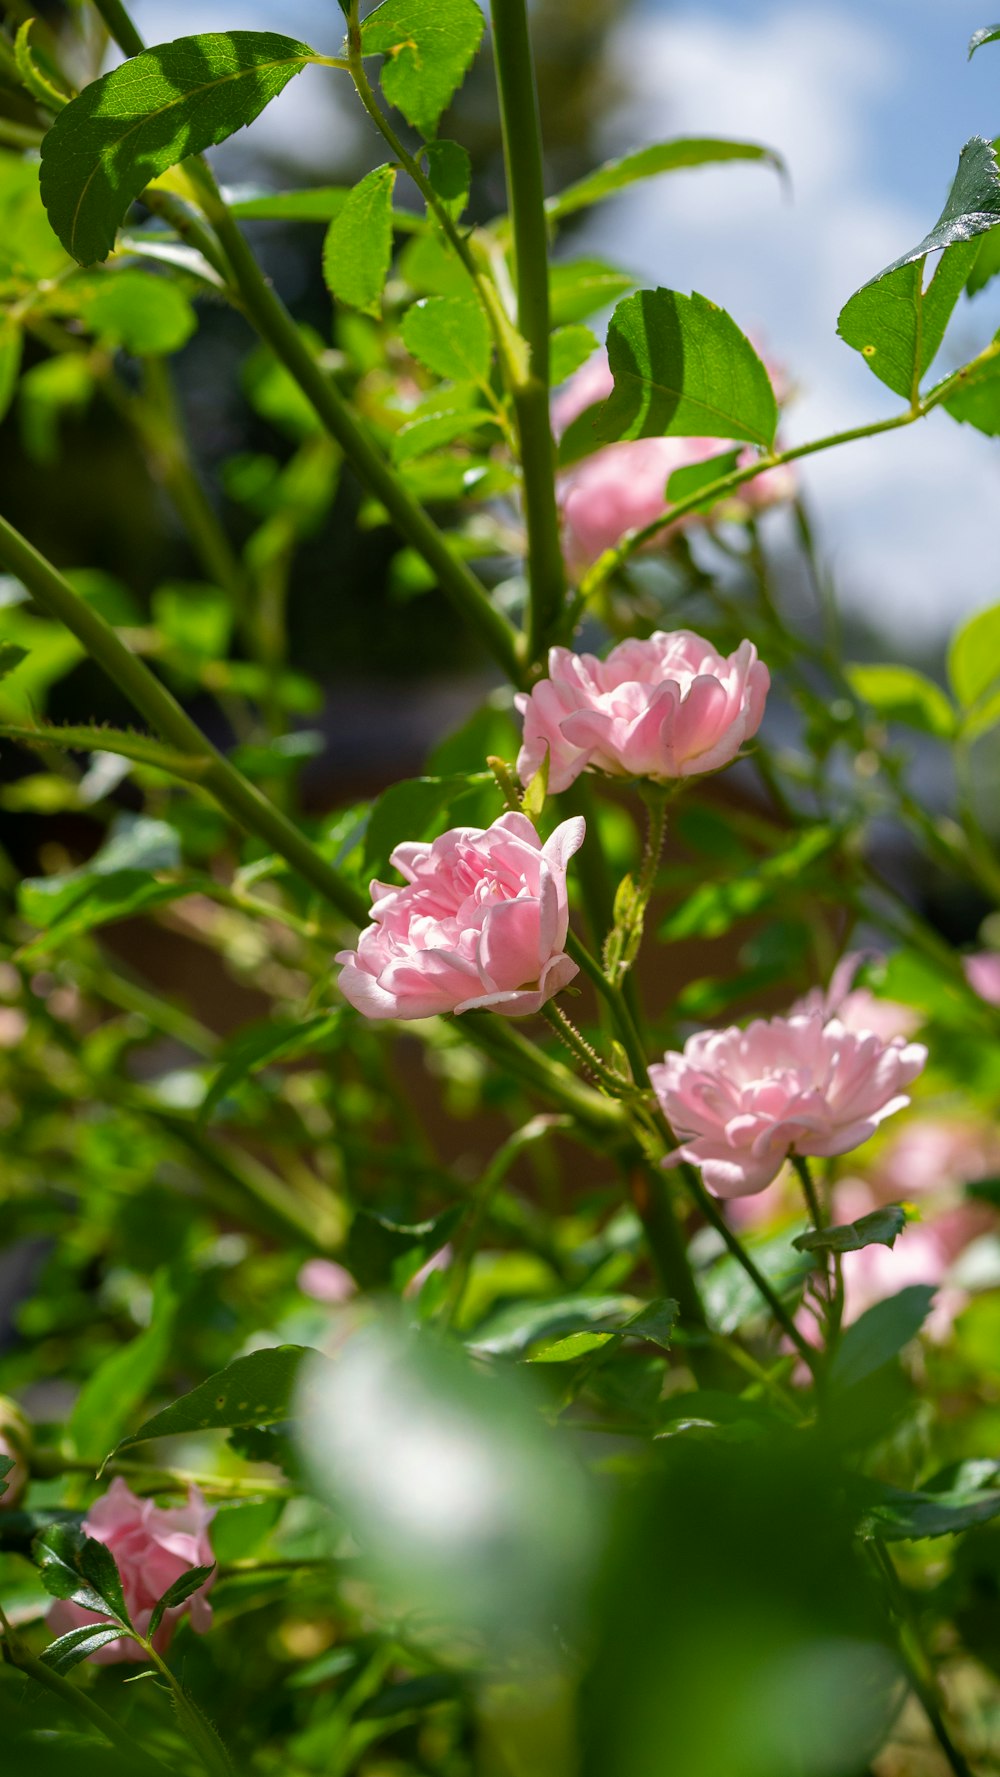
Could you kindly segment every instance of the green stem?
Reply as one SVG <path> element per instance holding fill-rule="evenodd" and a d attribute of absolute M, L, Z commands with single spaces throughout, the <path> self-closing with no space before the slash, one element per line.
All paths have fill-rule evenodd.
<path fill-rule="evenodd" d="M 519 685 L 524 675 L 515 630 L 492 604 L 482 584 L 450 550 L 445 537 L 422 507 L 414 500 L 313 355 L 283 303 L 265 279 L 241 231 L 222 198 L 207 161 L 199 156 L 184 163 L 208 220 L 224 252 L 248 319 L 305 393 L 325 428 L 344 450 L 362 481 L 384 506 L 400 532 L 434 570 L 442 590 L 458 612 L 474 627 L 508 676 Z M 140 54 L 146 47 L 121 0 L 94 0 L 112 35 L 128 57 Z"/>
<path fill-rule="evenodd" d="M 665 508 L 662 514 L 645 526 L 627 534 L 617 546 L 603 554 L 587 573 L 581 585 L 581 596 L 585 601 L 597 594 L 609 577 L 619 570 L 635 551 L 654 539 L 664 529 L 707 501 L 715 501 L 763 472 L 826 450 L 905 427 L 923 418 L 959 389 L 972 374 L 1000 355 L 1000 340 L 995 340 L 974 359 L 947 378 L 926 396 L 902 413 L 883 420 L 852 428 L 778 452 L 772 451 L 744 468 L 735 470 Z"/>
<path fill-rule="evenodd" d="M 827 1218 L 824 1212 L 807 1159 L 803 1156 L 793 1153 L 791 1156 L 792 1164 L 800 1180 L 810 1216 L 816 1229 L 821 1231 L 827 1224 Z"/>
<path fill-rule="evenodd" d="M 524 496 L 529 568 L 528 651 L 530 663 L 540 663 L 549 643 L 557 639 L 565 606 L 566 583 L 555 494 L 556 457 L 549 412 L 549 341 L 548 238 L 545 214 L 541 130 L 526 0 L 493 0 L 492 23 L 509 204 L 513 234 L 519 329 L 530 349 L 530 379 L 514 392 L 524 475 Z"/>
<path fill-rule="evenodd" d="M 179 1727 L 184 1731 L 209 1777 L 233 1777 L 233 1768 L 227 1752 L 217 1733 L 171 1671 L 169 1667 L 149 1641 L 144 1641 L 143 1645 L 148 1657 L 169 1687 Z"/>
<path fill-rule="evenodd" d="M 758 1292 L 814 1377 L 817 1369 L 817 1354 L 803 1337 L 785 1306 L 769 1281 L 759 1269 L 742 1243 L 729 1225 L 714 1199 L 703 1184 L 695 1168 L 685 1163 L 679 1167 L 682 1178 L 704 1217 L 719 1234 L 731 1254 L 750 1278 Z"/>
<path fill-rule="evenodd" d="M 613 1094 L 619 1096 L 628 1085 L 627 1081 L 610 1069 L 563 1011 L 552 1000 L 541 1008 L 541 1015 L 548 1022 L 565 1045 L 600 1084 Z"/>
<path fill-rule="evenodd" d="M 0 516 L 0 559 L 22 582 L 39 604 L 72 632 L 162 738 L 189 757 L 205 762 L 198 781 L 241 828 L 259 836 L 287 861 L 308 884 L 355 924 L 365 924 L 367 908 L 363 897 L 321 855 L 295 825 L 219 753 L 145 665 L 131 653 L 108 623 L 76 594 L 68 582 L 16 529 Z"/>
<path fill-rule="evenodd" d="M 118 0 L 94 0 L 95 8 L 105 24 L 109 33 L 126 56 L 132 57 L 142 53 L 146 47 L 144 41 L 133 22 L 125 6 Z"/>
<path fill-rule="evenodd" d="M 687 1252 L 681 1228 L 672 1203 L 667 1182 L 660 1168 L 644 1159 L 628 1166 L 628 1180 L 631 1199 L 642 1223 L 655 1266 L 665 1291 L 677 1300 L 682 1320 L 701 1329 L 707 1325 L 704 1308 Z"/>
<path fill-rule="evenodd" d="M 441 200 L 419 162 L 407 149 L 379 106 L 364 69 L 359 33 L 355 28 L 349 32 L 350 50 L 348 67 L 362 103 L 399 163 L 417 187 L 465 271 L 484 310 L 496 343 L 507 384 L 514 392 L 525 379 L 525 347 L 506 312 L 493 279 L 483 271 L 445 204 Z"/>
<path fill-rule="evenodd" d="M 498 1150 L 482 1175 L 470 1212 L 464 1235 L 451 1270 L 448 1292 L 442 1309 L 441 1324 L 450 1330 L 459 1317 L 474 1258 L 496 1194 L 511 1167 L 525 1148 L 556 1130 L 572 1128 L 572 1121 L 565 1116 L 536 1116 L 509 1137 Z"/>
<path fill-rule="evenodd" d="M 971 1767 L 953 1740 L 943 1715 L 933 1664 L 924 1647 L 909 1599 L 901 1583 L 891 1556 L 882 1543 L 876 1541 L 869 1545 L 873 1562 L 885 1586 L 897 1634 L 897 1643 L 911 1688 L 923 1707 L 936 1738 L 955 1777 L 974 1777 Z"/>
<path fill-rule="evenodd" d="M 353 413 L 341 393 L 316 360 L 288 311 L 264 278 L 244 236 L 225 205 L 206 164 L 192 162 L 205 212 L 226 254 L 248 318 L 309 399 L 324 427 L 343 449 L 363 483 L 382 502 L 399 531 L 435 571 L 439 585 L 459 615 L 474 627 L 510 679 L 521 685 L 523 676 L 516 632 L 490 600 L 481 583 L 449 547 L 445 537 L 421 506 L 414 500 Z"/>
<path fill-rule="evenodd" d="M 33 149 L 39 147 L 44 137 L 44 132 L 32 126 L 21 124 L 9 118 L 0 118 L 0 143 L 19 149 Z"/>
<path fill-rule="evenodd" d="M 620 1105 L 583 1083 L 567 1068 L 549 1058 L 538 1047 L 509 1026 L 508 1022 L 491 1013 L 471 1011 L 462 1015 L 462 1025 L 471 1025 L 473 1040 L 508 1072 L 544 1098 L 555 1108 L 572 1114 L 582 1126 L 597 1137 L 627 1139 L 627 1126 Z"/>
<path fill-rule="evenodd" d="M 125 1753 L 131 1765 L 136 1764 L 139 1771 L 164 1772 L 169 1768 L 137 1743 L 134 1731 L 121 1725 L 92 1699 L 86 1691 L 28 1653 L 0 1608 L 0 1626 L 3 1630 L 3 1645 L 11 1665 L 51 1694 L 71 1712 L 83 1718 L 109 1743 Z"/>

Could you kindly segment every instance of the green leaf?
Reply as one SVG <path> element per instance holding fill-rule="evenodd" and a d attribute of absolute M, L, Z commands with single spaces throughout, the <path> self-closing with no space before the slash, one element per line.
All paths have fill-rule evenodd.
<path fill-rule="evenodd" d="M 805 1252 L 820 1251 L 844 1252 L 855 1251 L 874 1244 L 882 1244 L 891 1249 L 907 1221 L 907 1212 L 904 1205 L 897 1203 L 884 1206 L 863 1216 L 852 1223 L 811 1230 L 795 1238 L 792 1243 L 796 1250 Z"/>
<path fill-rule="evenodd" d="M 439 398 L 421 405 L 393 437 L 390 448 L 393 460 L 397 465 L 408 463 L 459 439 L 466 441 L 483 428 L 499 431 L 500 423 L 495 412 L 470 405 L 470 395 L 474 398 L 477 392 L 474 386 L 463 388 L 453 384 L 447 390 L 434 392 Z"/>
<path fill-rule="evenodd" d="M 264 1024 L 243 1032 L 225 1046 L 220 1066 L 213 1077 L 200 1109 L 200 1120 L 207 1121 L 223 1098 L 240 1082 L 260 1069 L 281 1059 L 289 1060 L 321 1048 L 335 1033 L 342 1020 L 340 1009 L 308 1018 L 269 1019 Z"/>
<path fill-rule="evenodd" d="M 108 840 L 83 868 L 43 878 L 25 879 L 19 887 L 18 905 L 20 914 L 43 931 L 21 953 L 29 959 L 46 953 L 59 942 L 108 922 L 130 916 L 190 892 L 183 882 L 160 882 L 153 872 L 180 868 L 180 852 L 177 832 L 164 822 L 140 816 L 122 816 L 115 822 Z"/>
<path fill-rule="evenodd" d="M 6 1478 L 15 1467 L 15 1461 L 13 1457 L 7 1456 L 0 1456 L 0 1498 L 8 1491 L 8 1485 Z"/>
<path fill-rule="evenodd" d="M 147 1631 L 147 1639 L 152 1639 L 161 1622 L 166 1611 L 182 1604 L 209 1579 L 214 1572 L 216 1563 L 193 1567 L 179 1577 L 163 1594 L 157 1601 L 152 1611 Z"/>
<path fill-rule="evenodd" d="M 956 730 L 956 714 L 945 692 L 935 683 L 917 670 L 901 664 L 866 664 L 847 665 L 845 674 L 858 696 L 886 721 L 898 722 L 939 738 L 950 738 Z"/>
<path fill-rule="evenodd" d="M 363 55 L 381 54 L 386 57 L 380 72 L 380 82 L 386 101 L 397 108 L 425 137 L 433 136 L 440 118 L 461 83 L 477 51 L 484 29 L 484 19 L 476 0 L 384 0 L 360 27 Z"/>
<path fill-rule="evenodd" d="M 373 805 L 365 836 L 364 869 L 379 871 L 386 867 L 393 847 L 402 840 L 426 838 L 444 815 L 460 804 L 463 798 L 494 782 L 489 772 L 434 777 L 424 777 L 396 782 L 379 796 Z"/>
<path fill-rule="evenodd" d="M 619 303 L 613 315 L 608 334 L 608 356 L 616 387 L 598 417 L 597 430 L 606 441 L 668 435 L 695 435 L 747 440 L 766 449 L 772 445 L 777 425 L 777 405 L 766 368 L 751 345 L 726 312 L 696 293 L 690 297 L 662 289 L 641 291 Z"/>
<path fill-rule="evenodd" d="M 0 316 L 0 421 L 4 417 L 9 408 L 16 389 L 22 354 L 22 330 L 17 321 L 8 316 Z"/>
<path fill-rule="evenodd" d="M 976 613 L 958 628 L 950 643 L 947 664 L 948 678 L 955 696 L 964 711 L 971 711 L 990 693 L 1000 685 L 1000 602 Z"/>
<path fill-rule="evenodd" d="M 397 169 L 389 164 L 373 170 L 355 186 L 327 231 L 323 253 L 323 270 L 327 287 L 337 299 L 377 319 L 381 318 L 381 298 L 390 267 L 392 251 L 392 199 Z"/>
<path fill-rule="evenodd" d="M 966 281 L 965 290 L 968 297 L 973 297 L 1000 273 L 1000 230 L 992 230 L 980 239 L 980 249 Z M 997 141 L 993 147 L 997 152 Z"/>
<path fill-rule="evenodd" d="M 424 150 L 428 177 L 433 190 L 455 221 L 461 216 L 468 202 L 471 179 L 471 158 L 466 148 L 456 142 L 441 140 L 429 143 Z"/>
<path fill-rule="evenodd" d="M 48 954 L 69 940 L 114 922 L 135 917 L 191 893 L 190 885 L 180 882 L 161 882 L 142 872 L 121 871 L 101 875 L 89 884 L 69 908 L 43 932 L 23 947 L 18 954 L 23 961 L 32 962 Z"/>
<path fill-rule="evenodd" d="M 893 391 L 908 400 L 916 399 L 921 381 L 939 349 L 952 312 L 978 256 L 982 242 L 974 239 L 960 241 L 944 254 L 926 290 L 923 285 L 924 259 L 910 260 L 866 284 L 850 298 L 838 317 L 838 332 L 848 345 L 860 352 L 875 375 Z"/>
<path fill-rule="evenodd" d="M 926 257 L 929 253 L 963 243 L 995 226 L 1000 219 L 1000 176 L 992 143 L 984 138 L 974 135 L 961 150 L 958 168 L 945 207 L 931 232 L 913 248 L 882 270 L 871 283 L 884 278 L 899 268 Z"/>
<path fill-rule="evenodd" d="M 401 1291 L 427 1261 L 445 1245 L 465 1213 L 464 1206 L 455 1206 L 429 1220 L 415 1224 L 396 1223 L 381 1215 L 363 1209 L 356 1212 L 349 1231 L 346 1250 L 346 1263 L 363 1289 L 376 1289 L 389 1286 Z"/>
<path fill-rule="evenodd" d="M 692 463 L 673 471 L 666 485 L 667 502 L 674 503 L 685 500 L 736 468 L 740 452 L 735 451 L 725 452 L 701 462 Z M 715 501 L 705 501 L 706 508 Z"/>
<path fill-rule="evenodd" d="M 569 379 L 597 351 L 599 342 L 591 329 L 582 324 L 576 323 L 556 328 L 550 339 L 550 383 L 555 386 Z"/>
<path fill-rule="evenodd" d="M 88 1377 L 78 1397 L 69 1420 L 68 1431 L 79 1459 L 98 1465 L 110 1443 L 119 1439 L 135 1409 L 143 1402 L 170 1356 L 179 1301 L 170 1280 L 162 1275 L 154 1290 L 150 1326 L 125 1346 L 113 1352 Z"/>
<path fill-rule="evenodd" d="M 29 651 L 15 643 L 3 641 L 0 645 L 0 679 L 4 679 L 20 665 L 28 656 Z"/>
<path fill-rule="evenodd" d="M 830 1369 L 830 1384 L 842 1392 L 857 1385 L 893 1360 L 918 1333 L 930 1310 L 936 1291 L 934 1285 L 910 1285 L 891 1297 L 876 1303 L 862 1314 L 845 1332 Z"/>
<path fill-rule="evenodd" d="M 636 278 L 618 268 L 592 257 L 577 260 L 557 262 L 550 267 L 549 278 L 551 317 L 553 326 L 582 321 L 615 301 L 635 286 Z"/>
<path fill-rule="evenodd" d="M 989 1459 L 981 1461 L 966 1461 L 933 1480 L 923 1489 L 911 1492 L 871 1479 L 862 1484 L 868 1504 L 858 1532 L 863 1538 L 887 1541 L 906 1541 L 955 1534 L 1000 1516 L 1000 1470 L 997 1463 Z"/>
<path fill-rule="evenodd" d="M 709 1324 L 713 1331 L 729 1335 L 747 1323 L 771 1312 L 768 1304 L 742 1266 L 731 1254 L 726 1253 L 700 1275 L 699 1282 Z M 801 1297 L 806 1279 L 815 1266 L 811 1255 L 798 1253 L 790 1245 L 787 1230 L 763 1240 L 748 1239 L 745 1243 L 756 1265 L 787 1306 L 793 1306 Z"/>
<path fill-rule="evenodd" d="M 651 145 L 608 162 L 547 201 L 545 206 L 547 215 L 557 221 L 581 209 L 603 201 L 628 185 L 664 173 L 734 160 L 766 162 L 782 173 L 785 165 L 775 152 L 761 145 L 724 139 L 681 138 Z"/>
<path fill-rule="evenodd" d="M 943 407 L 957 422 L 970 424 L 988 436 L 1000 436 L 1000 359 L 992 358 L 981 364 L 964 367 L 963 380 L 954 393 L 942 402 Z"/>
<path fill-rule="evenodd" d="M 105 1624 L 85 1624 L 68 1632 L 49 1645 L 40 1655 L 41 1662 L 56 1673 L 65 1674 L 101 1648 L 122 1639 L 122 1629 L 120 1625 L 112 1627 Z"/>
<path fill-rule="evenodd" d="M 488 321 L 480 304 L 474 300 L 455 296 L 436 296 L 420 299 L 408 309 L 402 323 L 402 337 L 407 350 L 436 375 L 454 381 L 487 382 L 491 360 L 491 336 Z"/>
<path fill-rule="evenodd" d="M 528 1360 L 533 1363 L 559 1363 L 575 1361 L 625 1337 L 638 1338 L 656 1344 L 664 1351 L 669 1350 L 678 1312 L 678 1303 L 666 1298 L 647 1304 L 620 1324 L 600 1327 L 589 1322 L 582 1328 L 544 1343 Z"/>
<path fill-rule="evenodd" d="M 619 1329 L 625 1321 L 645 1312 L 635 1297 L 618 1295 L 572 1296 L 529 1302 L 518 1302 L 497 1311 L 468 1339 L 471 1351 L 499 1357 L 520 1358 L 537 1342 L 558 1340 L 568 1335 L 585 1332 L 610 1333 Z"/>
<path fill-rule="evenodd" d="M 969 43 L 968 56 L 970 60 L 975 52 L 985 45 L 993 42 L 1000 41 L 1000 25 L 979 28 L 973 33 Z"/>
<path fill-rule="evenodd" d="M 197 320 L 191 304 L 181 290 L 166 278 L 138 270 L 126 270 L 99 277 L 90 291 L 77 298 L 79 312 L 88 327 L 104 341 L 139 356 L 159 356 L 177 352 L 195 331 Z"/>
<path fill-rule="evenodd" d="M 299 1370 L 306 1357 L 315 1361 L 316 1354 L 309 1347 L 286 1345 L 257 1351 L 237 1359 L 203 1383 L 144 1422 L 136 1431 L 122 1440 L 107 1458 L 148 1439 L 201 1432 L 205 1430 L 273 1424 L 289 1418 Z"/>
<path fill-rule="evenodd" d="M 64 1523 L 49 1525 L 37 1535 L 32 1546 L 34 1558 L 47 1591 L 56 1598 L 73 1601 L 90 1610 L 115 1617 L 119 1622 L 131 1626 L 117 1567 L 111 1551 L 102 1543 L 87 1536 L 79 1526 Z"/>
<path fill-rule="evenodd" d="M 222 141 L 257 117 L 295 74 L 317 57 L 307 45 L 277 34 L 237 31 L 183 38 L 145 50 L 92 83 L 60 113 L 42 143 L 41 194 L 53 228 L 67 250 L 83 265 L 107 258 L 129 205 L 152 180 L 184 159 Z"/>
<path fill-rule="evenodd" d="M 328 223 L 340 212 L 350 193 L 349 186 L 322 186 L 308 189 L 274 193 L 263 191 L 243 196 L 224 191 L 231 213 L 238 218 L 251 220 L 255 219 L 323 222 Z"/>

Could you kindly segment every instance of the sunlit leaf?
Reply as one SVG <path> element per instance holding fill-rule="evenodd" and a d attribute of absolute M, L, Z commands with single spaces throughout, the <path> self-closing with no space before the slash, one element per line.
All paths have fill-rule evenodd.
<path fill-rule="evenodd" d="M 476 0 L 384 0 L 363 22 L 361 36 L 364 55 L 382 54 L 385 58 L 380 71 L 380 85 L 387 101 L 396 108 L 425 136 L 433 136 L 440 118 L 461 83 L 479 45 L 485 24 Z"/>
<path fill-rule="evenodd" d="M 491 336 L 488 321 L 480 304 L 472 298 L 442 296 L 421 299 L 408 310 L 403 320 L 402 337 L 407 349 L 436 375 L 454 381 L 486 382 L 491 360 Z"/>
<path fill-rule="evenodd" d="M 392 246 L 392 198 L 396 175 L 395 166 L 385 165 L 373 170 L 355 186 L 331 223 L 326 235 L 323 253 L 323 269 L 327 287 L 337 299 L 377 319 L 381 314 L 381 297 L 391 262 Z"/>
<path fill-rule="evenodd" d="M 949 738 L 955 731 L 956 713 L 942 688 L 912 667 L 893 663 L 865 664 L 847 666 L 847 677 L 858 696 L 886 721 L 899 722 L 940 738 Z"/>
<path fill-rule="evenodd" d="M 694 435 L 748 440 L 768 449 L 773 442 L 777 421 L 777 405 L 766 368 L 750 343 L 725 311 L 696 293 L 690 297 L 664 289 L 640 291 L 617 305 L 609 330 L 607 351 L 616 386 L 597 419 L 597 432 L 606 441 L 668 435 Z"/>
<path fill-rule="evenodd" d="M 287 1345 L 259 1350 L 238 1359 L 147 1420 L 117 1446 L 115 1453 L 148 1439 L 194 1433 L 212 1429 L 272 1424 L 289 1418 L 292 1398 L 301 1363 L 312 1354 L 306 1347 Z"/>
<path fill-rule="evenodd" d="M 237 31 L 178 39 L 146 50 L 88 85 L 58 116 L 42 144 L 41 193 L 53 228 L 70 254 L 84 265 L 107 257 L 129 205 L 152 180 L 187 157 L 221 141 L 254 120 L 295 74 L 315 58 L 315 52 L 303 43 L 272 33 Z"/>
<path fill-rule="evenodd" d="M 681 138 L 650 145 L 604 164 L 546 202 L 546 213 L 556 221 L 581 209 L 601 202 L 633 183 L 664 173 L 729 161 L 763 161 L 783 172 L 783 162 L 775 152 L 761 145 L 723 139 Z"/>

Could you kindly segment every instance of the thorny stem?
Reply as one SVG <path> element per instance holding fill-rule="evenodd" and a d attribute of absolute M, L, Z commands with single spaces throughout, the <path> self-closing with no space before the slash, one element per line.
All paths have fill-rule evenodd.
<path fill-rule="evenodd" d="M 243 829 L 256 834 L 283 856 L 306 882 L 355 924 L 364 923 L 367 910 L 362 896 L 322 856 L 301 831 L 246 779 L 206 738 L 160 681 L 131 653 L 114 630 L 95 609 L 79 597 L 65 578 L 12 526 L 0 516 L 0 558 L 22 582 L 44 610 L 68 627 L 161 737 L 204 767 L 199 773 L 199 783 Z"/>
<path fill-rule="evenodd" d="M 545 214 L 541 130 L 526 0 L 495 0 L 492 10 L 495 67 L 500 105 L 507 187 L 514 245 L 519 330 L 530 347 L 530 374 L 514 391 L 523 465 L 529 565 L 528 654 L 531 664 L 539 663 L 558 632 L 566 601 L 566 583 L 555 494 L 555 451 L 549 411 L 549 341 L 548 240 Z"/>
<path fill-rule="evenodd" d="M 3 1647 L 10 1664 L 61 1702 L 70 1711 L 84 1718 L 107 1742 L 123 1751 L 134 1766 L 138 1760 L 138 1770 L 162 1773 L 168 1770 L 167 1766 L 137 1743 L 134 1732 L 122 1726 L 92 1699 L 89 1693 L 28 1653 L 0 1606 L 0 1626 L 3 1630 Z"/>
<path fill-rule="evenodd" d="M 560 1039 L 589 1073 L 613 1095 L 618 1096 L 629 1089 L 629 1082 L 609 1068 L 565 1013 L 552 1000 L 541 1007 L 541 1014 L 552 1027 Z"/>
<path fill-rule="evenodd" d="M 874 1540 L 868 1546 L 873 1563 L 884 1584 L 897 1634 L 897 1644 L 911 1688 L 923 1707 L 938 1742 L 955 1777 L 974 1777 L 971 1767 L 955 1743 L 944 1718 L 933 1664 L 923 1644 L 909 1598 L 900 1580 L 892 1557 L 881 1542 Z"/>

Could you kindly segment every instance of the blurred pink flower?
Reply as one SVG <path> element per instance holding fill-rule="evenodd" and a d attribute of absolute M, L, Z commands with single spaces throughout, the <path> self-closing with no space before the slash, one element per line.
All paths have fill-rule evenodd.
<path fill-rule="evenodd" d="M 305 1262 L 300 1268 L 297 1278 L 298 1289 L 305 1295 L 322 1304 L 340 1304 L 351 1298 L 356 1292 L 356 1282 L 348 1270 L 339 1263 L 322 1258 L 315 1258 Z"/>
<path fill-rule="evenodd" d="M 1000 1133 L 994 1124 L 958 1118 L 924 1117 L 913 1119 L 895 1135 L 892 1143 L 880 1152 L 871 1174 L 872 1184 L 883 1199 L 904 1199 L 962 1185 L 995 1171 L 1000 1165 Z"/>
<path fill-rule="evenodd" d="M 350 1003 L 370 1018 L 415 1019 L 485 1007 L 507 1016 L 531 1015 L 578 974 L 578 966 L 564 953 L 568 930 L 567 865 L 584 840 L 585 824 L 580 816 L 561 824 L 543 845 L 527 816 L 507 812 L 487 829 L 453 829 L 431 843 L 405 843 L 396 847 L 390 860 L 407 880 L 402 888 L 372 882 L 372 923 L 361 933 L 356 951 L 339 952 L 341 990 Z"/>
<path fill-rule="evenodd" d="M 760 726 L 770 678 L 752 643 L 744 640 L 737 651 L 725 658 L 710 643 L 689 630 L 623 641 L 604 660 L 558 647 L 549 650 L 548 677 L 514 700 L 524 719 L 524 736 L 516 767 L 523 782 L 528 783 L 549 751 L 549 789 L 563 791 L 588 767 L 619 776 L 646 777 L 664 781 L 709 772 L 729 763 Z"/>
<path fill-rule="evenodd" d="M 923 1046 L 895 1039 L 887 1044 L 871 1033 L 857 1034 L 817 1012 L 754 1021 L 748 1028 L 699 1033 L 649 1071 L 652 1083 L 668 1121 L 682 1140 L 674 1156 L 701 1167 L 706 1184 L 720 1197 L 734 1197 L 763 1190 L 775 1177 L 789 1154 L 831 1156 L 845 1153 L 865 1142 L 881 1121 L 910 1102 L 903 1090 L 923 1068 L 927 1053 Z"/>
<path fill-rule="evenodd" d="M 875 952 L 850 952 L 843 957 L 834 970 L 828 989 L 814 988 L 795 1003 L 793 1013 L 821 1012 L 827 1018 L 835 1017 L 847 1028 L 856 1032 L 872 1032 L 886 1042 L 894 1037 L 910 1038 L 921 1025 L 923 1017 L 913 1008 L 892 1000 L 878 998 L 866 988 L 854 986 L 855 978 L 865 962 L 875 959 Z"/>
<path fill-rule="evenodd" d="M 561 473 L 556 493 L 562 518 L 564 552 L 571 571 L 581 572 L 627 533 L 657 520 L 667 509 L 666 487 L 674 471 L 729 452 L 737 446 L 722 438 L 670 437 L 635 440 L 607 445 Z M 615 386 L 605 350 L 598 352 L 552 401 L 552 428 L 558 438 L 589 408 L 607 399 Z M 789 465 L 765 470 L 736 490 L 728 509 L 740 515 L 793 497 L 796 486 L 795 474 Z M 748 467 L 755 459 L 755 452 L 748 447 L 740 452 L 738 467 Z M 678 526 L 699 520 L 701 515 L 693 513 L 678 521 Z M 655 539 L 657 543 L 675 527 L 666 527 Z"/>
<path fill-rule="evenodd" d="M 992 1005 L 1000 1006 L 1000 952 L 988 951 L 969 955 L 963 958 L 963 967 L 967 980 L 973 989 L 983 1000 Z"/>
<path fill-rule="evenodd" d="M 112 1550 L 121 1577 L 125 1600 L 134 1625 L 141 1634 L 147 1632 L 153 1608 L 162 1595 L 191 1568 L 211 1565 L 214 1561 L 207 1529 L 215 1513 L 195 1486 L 190 1488 L 186 1507 L 164 1508 L 134 1495 L 121 1477 L 115 1477 L 107 1493 L 94 1503 L 83 1522 L 83 1531 Z M 153 1641 L 159 1653 L 166 1652 L 178 1621 L 189 1613 L 193 1630 L 203 1634 L 211 1625 L 212 1613 L 208 1593 L 215 1577 L 211 1575 L 185 1602 L 166 1611 Z M 50 1609 L 46 1623 L 55 1637 L 85 1624 L 103 1624 L 107 1619 L 70 1601 L 59 1600 Z M 123 1639 L 110 1642 L 89 1657 L 96 1663 L 141 1662 L 147 1657 L 134 1641 Z"/>

